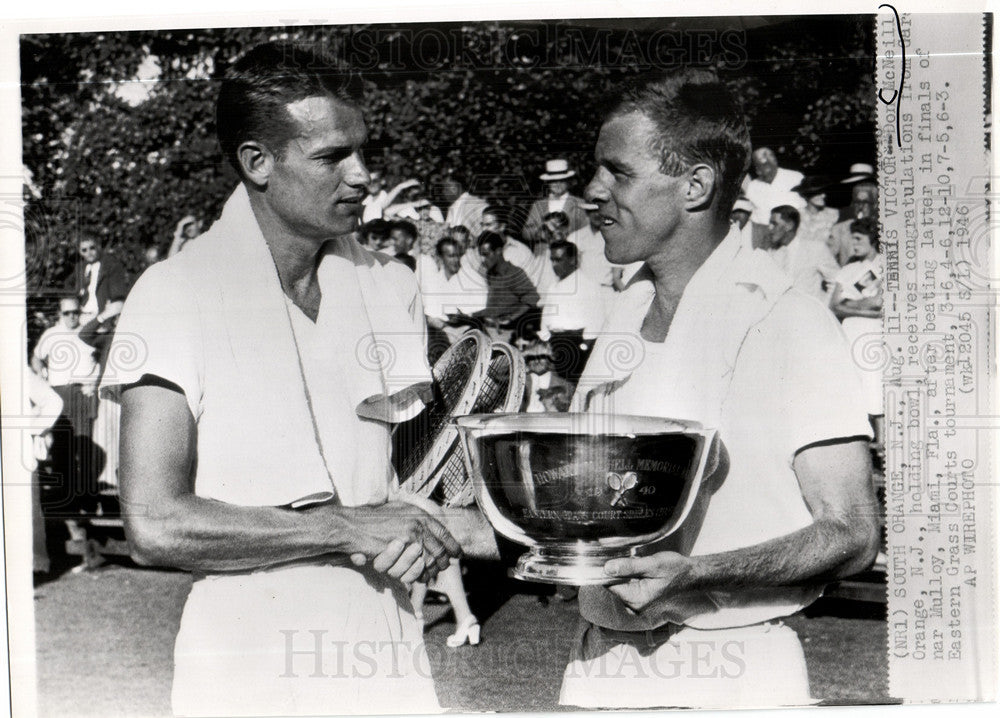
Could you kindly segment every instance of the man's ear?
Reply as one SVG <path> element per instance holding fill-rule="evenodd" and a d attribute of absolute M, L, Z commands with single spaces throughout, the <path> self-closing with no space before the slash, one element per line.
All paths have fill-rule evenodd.
<path fill-rule="evenodd" d="M 252 140 L 247 140 L 237 148 L 237 157 L 244 176 L 254 184 L 262 187 L 266 186 L 275 163 L 275 158 L 269 149 L 259 142 Z"/>
<path fill-rule="evenodd" d="M 704 209 L 711 204 L 715 196 L 717 179 L 715 170 L 707 164 L 696 164 L 688 170 L 688 184 L 685 199 L 688 210 Z"/>

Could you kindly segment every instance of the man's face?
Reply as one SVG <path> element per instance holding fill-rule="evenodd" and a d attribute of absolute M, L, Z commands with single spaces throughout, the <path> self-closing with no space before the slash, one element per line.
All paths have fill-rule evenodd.
<path fill-rule="evenodd" d="M 560 197 L 567 192 L 569 186 L 567 180 L 555 180 L 547 183 L 547 190 L 550 197 Z"/>
<path fill-rule="evenodd" d="M 505 229 L 505 224 L 499 221 L 499 219 L 493 213 L 483 213 L 481 217 L 481 227 L 483 231 L 491 231 L 499 234 L 503 234 Z"/>
<path fill-rule="evenodd" d="M 876 185 L 867 183 L 856 184 L 852 189 L 852 204 L 853 216 L 856 218 L 870 218 L 876 215 L 878 200 L 878 190 Z"/>
<path fill-rule="evenodd" d="M 409 252 L 414 243 L 414 239 L 406 231 L 398 229 L 393 229 L 390 234 L 391 242 L 395 249 L 396 254 L 405 254 Z"/>
<path fill-rule="evenodd" d="M 483 262 L 483 266 L 486 271 L 492 270 L 498 263 L 502 256 L 502 250 L 495 250 L 488 245 L 483 245 L 478 249 Z"/>
<path fill-rule="evenodd" d="M 456 201 L 462 193 L 462 188 L 456 181 L 449 179 L 442 184 L 442 196 L 446 203 L 450 204 Z"/>
<path fill-rule="evenodd" d="M 316 95 L 287 105 L 294 133 L 286 145 L 281 159 L 276 158 L 267 183 L 266 195 L 271 208 L 289 231 L 300 237 L 324 241 L 353 231 L 357 226 L 370 177 L 361 155 L 361 147 L 366 138 L 366 130 L 360 110 L 330 97 Z"/>
<path fill-rule="evenodd" d="M 85 263 L 90 264 L 99 260 L 100 256 L 100 252 L 95 241 L 88 239 L 83 239 L 79 245 L 79 252 L 81 257 Z"/>
<path fill-rule="evenodd" d="M 458 272 L 460 267 L 461 253 L 457 246 L 451 243 L 448 243 L 443 246 L 440 256 L 444 267 L 448 275 L 453 275 Z"/>
<path fill-rule="evenodd" d="M 559 279 L 563 279 L 569 276 L 577 268 L 575 260 L 570 258 L 567 251 L 562 248 L 552 249 L 550 253 L 551 264 L 554 272 Z"/>
<path fill-rule="evenodd" d="M 770 149 L 762 149 L 753 153 L 752 159 L 755 173 L 757 177 L 765 182 L 770 183 L 776 175 L 778 168 L 776 157 Z"/>
<path fill-rule="evenodd" d="M 786 245 L 794 239 L 795 229 L 791 221 L 787 220 L 777 213 L 772 213 L 770 218 L 769 229 L 769 237 L 772 248 L 778 248 Z"/>
<path fill-rule="evenodd" d="M 614 116 L 602 126 L 595 150 L 595 157 L 598 167 L 585 192 L 587 201 L 597 204 L 601 222 L 600 229 L 605 241 L 605 257 L 613 263 L 622 264 L 648 260 L 666 251 L 680 220 L 684 199 L 685 179 L 668 176 L 659 171 L 660 158 L 651 150 L 656 134 L 654 123 L 641 111 Z"/>
<path fill-rule="evenodd" d="M 69 299 L 60 300 L 60 319 L 64 326 L 70 329 L 74 329 L 78 327 L 80 323 L 80 306 L 78 301 Z"/>
<path fill-rule="evenodd" d="M 526 364 L 529 372 L 536 375 L 543 375 L 551 370 L 551 360 L 546 355 L 534 355 L 526 357 Z"/>
<path fill-rule="evenodd" d="M 194 221 L 185 225 L 183 229 L 183 236 L 188 240 L 196 238 L 200 232 L 200 222 Z"/>

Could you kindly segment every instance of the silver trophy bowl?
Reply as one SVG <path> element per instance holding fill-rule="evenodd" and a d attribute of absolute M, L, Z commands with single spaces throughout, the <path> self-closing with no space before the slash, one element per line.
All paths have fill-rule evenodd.
<path fill-rule="evenodd" d="M 578 413 L 471 414 L 455 419 L 471 477 L 476 501 L 493 528 L 507 538 L 531 549 L 519 559 L 512 575 L 522 580 L 569 585 L 608 584 L 618 580 L 603 573 L 606 560 L 634 555 L 640 547 L 660 540 L 677 530 L 692 507 L 708 467 L 715 431 L 694 422 L 650 417 Z"/>

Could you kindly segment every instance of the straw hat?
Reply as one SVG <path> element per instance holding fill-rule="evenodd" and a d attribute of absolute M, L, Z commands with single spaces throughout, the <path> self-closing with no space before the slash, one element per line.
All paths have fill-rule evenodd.
<path fill-rule="evenodd" d="M 562 180 L 575 176 L 575 171 L 570 169 L 567 160 L 563 159 L 553 159 L 547 161 L 545 165 L 545 172 L 540 175 L 540 179 L 547 182 Z"/>

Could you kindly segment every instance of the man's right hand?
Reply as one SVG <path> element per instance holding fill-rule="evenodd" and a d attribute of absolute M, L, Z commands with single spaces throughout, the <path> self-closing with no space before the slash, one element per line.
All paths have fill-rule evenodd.
<path fill-rule="evenodd" d="M 374 569 L 408 584 L 418 580 L 428 581 L 449 565 L 451 558 L 461 555 L 460 546 L 445 526 L 425 511 L 409 503 L 393 501 L 382 505 L 338 508 L 338 513 L 346 520 L 351 538 L 349 546 L 352 562 L 359 566 L 370 562 Z"/>

